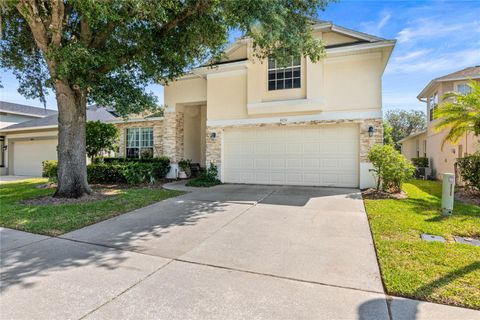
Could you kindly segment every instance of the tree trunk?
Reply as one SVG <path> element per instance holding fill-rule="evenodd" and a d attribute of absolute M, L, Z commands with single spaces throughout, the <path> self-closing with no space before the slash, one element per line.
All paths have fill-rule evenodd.
<path fill-rule="evenodd" d="M 92 193 L 87 181 L 86 158 L 86 95 L 84 91 L 80 90 L 74 90 L 66 83 L 57 80 L 55 84 L 58 113 L 58 183 L 54 197 L 73 198 L 77 198 Z"/>

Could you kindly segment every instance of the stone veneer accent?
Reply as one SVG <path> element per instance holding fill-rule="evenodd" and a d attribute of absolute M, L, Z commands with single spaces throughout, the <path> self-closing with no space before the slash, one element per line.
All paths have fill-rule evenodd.
<path fill-rule="evenodd" d="M 176 143 L 176 160 L 178 161 L 184 157 L 184 116 L 183 112 L 176 111 L 176 140 L 175 138 Z"/>
<path fill-rule="evenodd" d="M 176 141 L 177 131 L 176 126 L 177 128 L 176 113 L 174 112 L 165 112 L 164 117 L 164 122 L 163 139 L 162 143 L 164 155 L 168 157 L 172 163 L 176 163 Z"/>
<path fill-rule="evenodd" d="M 120 131 L 119 138 L 119 155 L 125 158 L 126 154 L 126 129 L 130 128 L 149 127 L 153 127 L 154 143 L 154 156 L 159 156 L 163 155 L 163 143 L 162 143 L 164 132 L 164 120 L 150 120 L 148 121 L 124 122 L 115 124 Z"/>
<path fill-rule="evenodd" d="M 290 123 L 285 126 L 303 126 L 329 124 L 339 124 L 358 123 L 360 126 L 360 162 L 368 162 L 368 153 L 371 147 L 376 144 L 383 144 L 383 119 L 367 119 L 365 120 L 340 120 L 330 121 L 320 120 Z M 227 128 L 236 128 L 240 127 L 244 128 L 253 127 L 268 127 L 283 126 L 282 124 L 278 123 L 274 124 L 236 125 L 228 126 L 207 126 L 206 147 L 206 165 L 213 163 L 216 165 L 221 165 L 221 143 L 223 130 Z M 374 126 L 374 133 L 372 137 L 369 137 L 368 132 L 369 126 Z M 216 138 L 214 139 L 210 138 L 212 132 L 216 132 Z"/>

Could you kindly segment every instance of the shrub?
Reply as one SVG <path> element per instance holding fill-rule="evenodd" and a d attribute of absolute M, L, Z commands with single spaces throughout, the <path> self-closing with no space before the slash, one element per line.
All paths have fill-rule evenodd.
<path fill-rule="evenodd" d="M 196 179 L 188 181 L 186 185 L 188 186 L 195 187 L 209 187 L 220 184 L 221 182 L 218 178 L 218 170 L 217 166 L 212 163 L 211 163 L 209 167 L 201 173 L 200 177 Z"/>
<path fill-rule="evenodd" d="M 42 162 L 42 177 L 46 177 L 47 178 L 51 181 L 56 181 L 57 177 L 57 169 L 58 161 L 56 160 L 46 160 Z"/>
<path fill-rule="evenodd" d="M 457 160 L 460 175 L 465 183 L 466 187 L 476 191 L 480 193 L 480 151 L 473 154 Z"/>
<path fill-rule="evenodd" d="M 415 167 L 423 168 L 427 168 L 429 166 L 429 162 L 428 158 L 424 157 L 419 157 L 415 158 L 412 158 L 411 161 Z"/>
<path fill-rule="evenodd" d="M 119 134 L 119 130 L 114 124 L 97 121 L 88 121 L 86 124 L 86 151 L 89 158 L 93 160 L 96 157 L 102 152 L 107 152 L 116 150 L 116 144 Z"/>
<path fill-rule="evenodd" d="M 149 159 L 151 161 L 131 161 L 120 158 L 122 160 L 114 161 L 108 161 L 101 163 L 94 163 L 87 166 L 87 177 L 89 183 L 126 183 L 131 184 L 148 183 L 152 183 L 160 179 L 164 178 L 170 169 L 170 162 L 168 158 L 164 157 Z M 57 161 L 43 161 L 43 175 L 51 180 L 57 177 Z"/>
<path fill-rule="evenodd" d="M 391 146 L 389 145 L 375 145 L 369 152 L 368 157 L 374 168 L 371 170 L 375 173 L 377 181 L 377 190 L 381 188 L 383 191 L 400 192 L 402 183 L 412 178 L 415 168 L 408 160 Z"/>

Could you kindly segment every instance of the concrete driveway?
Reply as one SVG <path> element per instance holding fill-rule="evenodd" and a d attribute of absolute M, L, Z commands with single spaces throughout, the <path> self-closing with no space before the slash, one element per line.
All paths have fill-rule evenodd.
<path fill-rule="evenodd" d="M 222 185 L 170 199 L 56 238 L 37 236 L 6 229 L 1 231 L 2 257 L 0 310 L 3 318 L 70 319 L 355 319 L 390 319 L 367 219 L 359 191 L 355 189 Z M 413 319 L 430 318 L 432 312 L 420 302 L 395 298 L 390 310 L 394 319 Z M 458 315 L 459 308 L 445 307 L 438 315 Z"/>

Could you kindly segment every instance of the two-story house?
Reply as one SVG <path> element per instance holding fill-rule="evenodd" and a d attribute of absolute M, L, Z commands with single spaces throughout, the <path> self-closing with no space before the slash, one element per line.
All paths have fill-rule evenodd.
<path fill-rule="evenodd" d="M 452 92 L 457 92 L 465 94 L 469 93 L 471 89 L 468 85 L 469 80 L 480 81 L 480 65 L 463 69 L 434 79 L 421 91 L 417 97 L 421 101 L 426 103 L 427 127 L 425 131 L 416 133 L 400 141 L 402 145 L 402 154 L 408 159 L 416 157 L 427 157 L 429 160 L 429 165 L 432 170 L 432 175 L 438 179 L 441 179 L 443 173 L 455 173 L 455 167 L 456 159 L 480 150 L 480 137 L 471 134 L 467 134 L 454 144 L 447 141 L 442 149 L 442 143 L 449 129 L 440 130 L 436 130 L 435 126 L 439 120 L 435 118 L 435 111 L 442 101 L 442 97 L 445 93 Z"/>
<path fill-rule="evenodd" d="M 393 49 L 395 42 L 338 26 L 330 22 L 320 21 L 313 26 L 314 35 L 323 40 L 326 45 L 327 56 L 314 64 L 306 57 L 293 57 L 287 66 L 280 66 L 273 60 L 259 60 L 254 56 L 251 42 L 247 39 L 238 40 L 226 50 L 227 58 L 211 66 L 197 68 L 187 75 L 165 86 L 165 103 L 167 107 L 161 120 L 150 121 L 146 119 L 125 123 L 121 128 L 120 155 L 137 156 L 146 151 L 169 156 L 173 165 L 169 177 L 176 177 L 179 159 L 186 158 L 207 167 L 211 162 L 218 167 L 222 182 L 239 183 L 351 187 L 368 187 L 374 184 L 367 155 L 373 144 L 382 143 L 382 75 Z"/>

